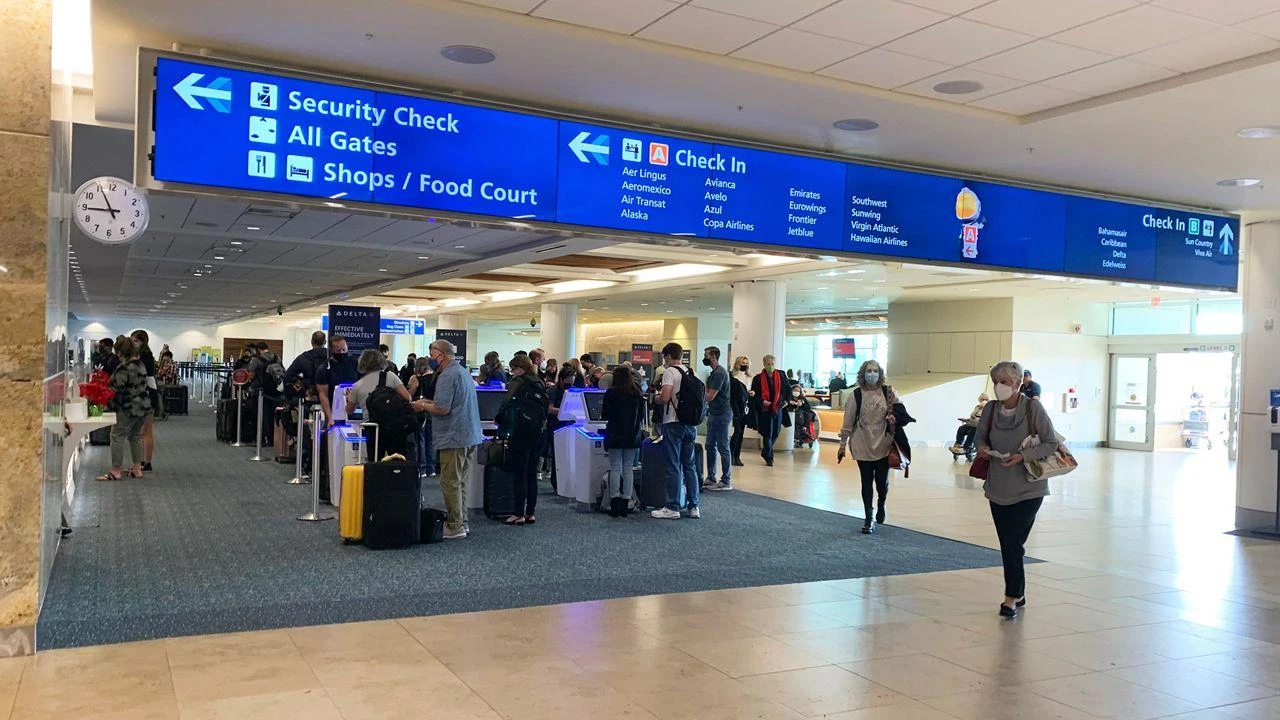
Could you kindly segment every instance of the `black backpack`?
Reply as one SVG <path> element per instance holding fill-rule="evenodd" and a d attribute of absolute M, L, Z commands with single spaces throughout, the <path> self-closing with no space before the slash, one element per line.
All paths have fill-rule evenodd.
<path fill-rule="evenodd" d="M 706 388 L 704 383 L 693 373 L 679 366 L 682 377 L 679 390 L 674 400 L 677 421 L 684 425 L 697 426 L 703 422 L 707 413 Z"/>
<path fill-rule="evenodd" d="M 394 389 L 386 385 L 387 370 L 379 372 L 379 385 L 368 396 L 365 403 L 370 421 L 378 424 L 381 433 L 389 433 L 402 434 L 414 429 L 416 414 L 410 402 L 406 400 Z"/>
<path fill-rule="evenodd" d="M 531 379 L 523 382 L 502 412 L 504 433 L 511 437 L 523 440 L 535 439 L 541 436 L 546 426 L 550 404 L 550 398 L 543 383 Z"/>

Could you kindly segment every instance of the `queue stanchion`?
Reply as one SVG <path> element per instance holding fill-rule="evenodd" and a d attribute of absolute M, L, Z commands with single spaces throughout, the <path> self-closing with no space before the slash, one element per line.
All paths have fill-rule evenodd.
<path fill-rule="evenodd" d="M 264 400 L 264 393 L 259 390 L 257 404 L 257 422 L 254 424 L 258 426 L 255 433 L 256 437 L 255 451 L 255 455 L 247 460 L 254 462 L 262 462 L 269 459 L 262 456 L 262 439 L 265 428 L 260 426 L 263 422 Z"/>
<path fill-rule="evenodd" d="M 311 469 L 313 492 L 312 506 L 311 511 L 299 517 L 299 521 L 314 522 L 331 520 L 336 517 L 332 510 L 321 510 L 319 496 L 321 479 L 320 475 L 320 450 L 322 438 L 322 427 L 323 411 L 317 407 L 308 421 L 312 426 L 313 449 Z"/>
<path fill-rule="evenodd" d="M 248 371 L 242 368 L 233 372 L 232 377 L 233 389 L 236 396 L 236 438 L 230 447 L 244 447 L 247 445 L 242 441 L 243 435 L 242 431 L 243 419 L 243 401 L 244 389 L 248 381 Z"/>
<path fill-rule="evenodd" d="M 305 399 L 299 399 L 298 406 L 298 420 L 295 444 L 295 476 L 285 482 L 286 484 L 301 485 L 311 483 L 309 475 L 304 474 L 303 461 L 304 436 L 305 424 Z M 313 455 L 317 452 L 317 448 L 313 447 Z"/>

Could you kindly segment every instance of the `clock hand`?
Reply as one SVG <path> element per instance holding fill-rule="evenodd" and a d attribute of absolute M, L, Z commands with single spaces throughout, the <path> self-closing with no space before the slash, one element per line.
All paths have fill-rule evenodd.
<path fill-rule="evenodd" d="M 92 211 L 110 212 L 112 211 L 108 208 L 89 207 L 85 210 Z"/>
<path fill-rule="evenodd" d="M 106 194 L 102 189 L 100 183 L 97 186 L 98 192 L 102 194 L 103 199 L 107 206 L 107 211 L 111 213 L 113 221 L 120 211 L 116 210 L 112 207 Z"/>

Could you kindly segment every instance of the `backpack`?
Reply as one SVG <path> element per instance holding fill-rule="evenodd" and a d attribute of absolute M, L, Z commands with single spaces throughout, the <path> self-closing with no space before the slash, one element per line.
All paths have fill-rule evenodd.
<path fill-rule="evenodd" d="M 370 421 L 378 424 L 382 433 L 393 433 L 397 436 L 415 429 L 416 415 L 410 402 L 406 400 L 394 389 L 386 385 L 387 370 L 379 372 L 379 385 L 368 396 L 365 403 Z"/>
<path fill-rule="evenodd" d="M 678 392 L 674 400 L 677 421 L 684 425 L 697 426 L 704 422 L 707 412 L 706 388 L 704 383 L 693 373 L 679 367 L 682 378 Z"/>
<path fill-rule="evenodd" d="M 502 410 L 503 428 L 508 437 L 513 437 L 523 440 L 537 439 L 543 433 L 547 421 L 550 402 L 545 386 L 539 382 L 530 380 L 522 382 L 520 388 Z"/>

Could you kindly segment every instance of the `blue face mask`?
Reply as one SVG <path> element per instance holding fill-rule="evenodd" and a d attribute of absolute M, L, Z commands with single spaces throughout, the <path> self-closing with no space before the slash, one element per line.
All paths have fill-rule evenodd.
<path fill-rule="evenodd" d="M 437 359 L 433 358 L 428 358 L 428 366 L 433 372 L 439 368 L 440 363 Z"/>

